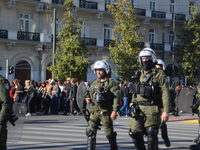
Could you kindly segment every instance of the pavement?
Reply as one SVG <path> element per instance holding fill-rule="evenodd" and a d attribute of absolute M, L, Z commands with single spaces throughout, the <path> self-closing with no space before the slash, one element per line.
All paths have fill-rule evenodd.
<path fill-rule="evenodd" d="M 179 116 L 174 116 L 171 114 L 169 115 L 169 119 L 168 123 L 175 123 L 173 122 L 180 123 L 186 123 L 199 124 L 198 119 L 200 118 L 196 115 L 198 114 L 194 114 L 194 116 L 188 113 L 180 113 Z"/>

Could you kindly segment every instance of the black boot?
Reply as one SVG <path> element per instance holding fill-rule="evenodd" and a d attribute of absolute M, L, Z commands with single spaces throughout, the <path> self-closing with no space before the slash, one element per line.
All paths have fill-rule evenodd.
<path fill-rule="evenodd" d="M 170 147 L 171 145 L 171 144 L 168 137 L 167 127 L 166 123 L 162 123 L 161 128 L 161 135 L 165 143 L 166 147 Z"/>
<path fill-rule="evenodd" d="M 116 139 L 117 133 L 115 132 L 114 132 L 110 133 L 110 134 L 106 136 L 110 144 L 110 150 L 118 150 Z"/>
<path fill-rule="evenodd" d="M 96 140 L 95 136 L 93 132 L 90 128 L 86 128 L 86 134 L 88 138 L 87 141 L 87 150 L 95 150 L 96 144 Z"/>
<path fill-rule="evenodd" d="M 140 132 L 131 132 L 131 129 L 129 132 L 129 136 L 131 137 L 136 149 L 139 150 L 146 150 L 144 143 L 143 134 Z"/>
<path fill-rule="evenodd" d="M 158 133 L 158 129 L 152 128 L 147 128 L 146 130 L 147 134 L 148 138 L 147 136 L 148 144 L 148 150 L 158 150 L 158 139 L 157 135 Z"/>

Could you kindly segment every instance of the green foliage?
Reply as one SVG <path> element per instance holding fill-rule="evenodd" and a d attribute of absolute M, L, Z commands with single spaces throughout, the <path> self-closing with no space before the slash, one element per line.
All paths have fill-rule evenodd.
<path fill-rule="evenodd" d="M 112 13 L 114 19 L 115 25 L 114 31 L 118 32 L 117 33 L 114 37 L 115 44 L 112 48 L 110 44 L 109 46 L 110 54 L 112 61 L 116 64 L 118 69 L 114 71 L 119 81 L 123 81 L 126 79 L 130 79 L 130 78 L 138 68 L 139 66 L 137 63 L 137 58 L 138 54 L 141 49 L 141 45 L 139 42 L 142 38 L 143 40 L 144 35 L 143 33 L 137 35 L 136 31 L 141 27 L 141 25 L 137 23 L 136 16 L 134 9 L 130 2 L 125 0 L 122 0 L 118 2 L 115 2 L 116 6 L 109 4 L 107 6 L 108 10 Z"/>
<path fill-rule="evenodd" d="M 200 58 L 199 52 L 200 46 L 200 15 L 198 12 L 199 8 L 197 5 L 194 9 L 194 7 L 191 8 L 191 16 L 187 16 L 189 17 L 189 20 L 187 22 L 185 19 L 184 24 L 184 25 L 180 30 L 177 36 L 178 39 L 179 49 L 177 50 L 178 56 L 179 63 L 180 61 L 182 65 L 181 69 L 182 71 L 182 75 L 187 76 L 188 82 L 188 83 L 193 84 L 195 83 L 198 76 L 199 75 L 198 70 L 198 66 Z"/>
<path fill-rule="evenodd" d="M 61 79 L 62 81 L 66 81 L 66 78 L 70 77 L 78 79 L 80 79 L 85 75 L 87 74 L 87 69 L 90 64 L 88 57 L 91 55 L 88 53 L 88 49 L 83 41 L 83 40 L 79 35 L 80 28 L 80 24 L 76 23 L 73 17 L 72 12 L 75 7 L 72 0 L 66 0 L 64 4 L 66 7 L 66 11 L 64 15 L 63 16 L 62 25 L 63 23 L 63 28 L 62 28 L 60 33 L 57 37 L 60 39 L 59 44 L 59 46 L 57 46 L 55 56 L 54 54 L 53 58 L 55 61 L 54 67 L 52 66 L 48 68 L 54 75 L 55 80 L 56 79 Z"/>

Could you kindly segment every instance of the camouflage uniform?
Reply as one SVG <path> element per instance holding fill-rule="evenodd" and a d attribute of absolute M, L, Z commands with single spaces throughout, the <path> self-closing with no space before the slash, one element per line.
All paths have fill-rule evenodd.
<path fill-rule="evenodd" d="M 0 76 L 0 96 L 1 94 L 0 99 L 0 123 L 2 126 L 1 130 L 0 131 L 0 150 L 4 150 L 6 149 L 7 135 L 7 121 L 10 115 L 11 115 L 12 107 L 12 103 L 13 105 L 12 99 L 11 99 L 9 94 L 10 88 L 9 82 L 4 77 Z"/>
<path fill-rule="evenodd" d="M 144 71 L 142 68 L 141 73 L 141 74 L 139 78 L 140 86 L 141 88 L 141 83 L 151 74 L 152 76 L 148 83 L 151 85 L 151 83 L 154 83 L 154 85 L 157 85 L 157 91 L 154 87 L 154 90 L 150 85 L 151 89 L 149 90 L 157 92 L 148 97 L 146 96 L 141 96 L 141 92 L 139 95 L 137 92 L 137 98 L 133 97 L 132 102 L 137 104 L 138 105 L 139 105 L 140 112 L 138 116 L 136 118 L 132 118 L 129 124 L 131 128 L 129 134 L 132 138 L 136 148 L 139 150 L 147 150 L 145 149 L 143 136 L 145 132 L 146 133 L 148 137 L 148 148 L 149 150 L 153 150 L 158 148 L 158 137 L 157 137 L 159 126 L 161 122 L 160 116 L 161 110 L 161 105 L 163 105 L 163 111 L 168 113 L 169 111 L 170 99 L 169 90 L 167 86 L 166 77 L 166 75 L 163 70 L 158 70 L 154 68 L 149 71 Z M 144 91 L 142 90 L 140 88 L 140 92 L 142 91 L 146 94 L 145 91 L 148 88 L 146 86 Z"/>
<path fill-rule="evenodd" d="M 118 112 L 120 106 L 119 91 L 117 86 L 115 82 L 112 78 L 106 78 L 104 82 L 100 82 L 100 80 L 99 78 L 93 82 L 90 88 L 90 90 L 88 94 L 86 95 L 86 99 L 87 97 L 91 98 L 92 105 L 91 108 L 92 111 L 90 117 L 89 125 L 87 129 L 86 130 L 86 134 L 88 137 L 88 150 L 94 150 L 96 146 L 96 136 L 98 127 L 100 124 L 100 122 L 102 122 L 106 136 L 109 141 L 111 148 L 111 150 L 117 150 L 116 139 L 116 132 L 113 131 L 113 122 L 110 117 L 112 111 Z M 104 87 L 105 91 L 104 89 L 103 93 L 106 92 L 108 93 L 105 95 L 106 101 L 99 103 L 95 100 L 95 95 L 96 95 L 98 91 L 98 87 L 101 87 L 99 86 Z M 113 108 L 112 106 L 113 104 Z"/>

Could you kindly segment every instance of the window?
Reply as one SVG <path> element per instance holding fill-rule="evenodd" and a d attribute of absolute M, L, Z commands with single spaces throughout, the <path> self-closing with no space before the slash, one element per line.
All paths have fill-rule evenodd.
<path fill-rule="evenodd" d="M 130 2 L 134 7 L 135 3 L 135 0 L 130 0 Z"/>
<path fill-rule="evenodd" d="M 156 7 L 156 0 L 150 0 L 150 10 L 156 10 L 155 5 Z"/>
<path fill-rule="evenodd" d="M 86 37 L 86 32 L 87 22 L 85 21 L 79 21 L 79 22 L 81 26 L 81 31 L 79 31 L 79 36 L 84 37 Z"/>
<path fill-rule="evenodd" d="M 195 7 L 195 2 L 190 2 L 189 9 L 189 15 L 191 15 L 191 9 L 190 11 L 191 7 Z"/>
<path fill-rule="evenodd" d="M 31 31 L 30 30 L 30 15 L 28 14 L 20 14 L 20 31 L 27 32 Z"/>
<path fill-rule="evenodd" d="M 174 34 L 173 36 L 173 31 L 170 31 L 169 34 L 169 44 L 173 44 Z"/>
<path fill-rule="evenodd" d="M 174 11 L 174 4 L 175 0 L 170 0 L 170 12 L 173 13 Z"/>
<path fill-rule="evenodd" d="M 104 39 L 111 39 L 111 24 L 104 24 Z"/>
<path fill-rule="evenodd" d="M 155 29 L 150 29 L 149 32 L 149 41 L 150 43 L 154 43 L 155 39 Z"/>
<path fill-rule="evenodd" d="M 105 0 L 105 4 L 113 4 L 113 0 Z"/>
<path fill-rule="evenodd" d="M 60 18 L 56 18 L 56 35 L 59 35 L 60 31 L 60 30 L 62 27 L 61 22 L 60 24 L 61 20 Z M 54 22 L 54 18 L 52 16 L 51 20 L 52 18 L 51 30 L 52 28 L 52 33 L 53 35 Z"/>

